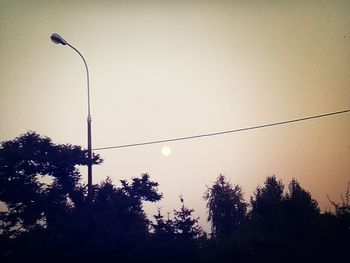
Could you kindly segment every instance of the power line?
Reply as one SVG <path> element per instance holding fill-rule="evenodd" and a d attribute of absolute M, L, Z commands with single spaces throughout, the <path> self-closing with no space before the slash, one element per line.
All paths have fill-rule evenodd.
<path fill-rule="evenodd" d="M 226 134 L 246 131 L 258 129 L 275 126 L 281 125 L 314 119 L 332 116 L 335 115 L 342 114 L 350 112 L 350 109 L 334 112 L 327 113 L 319 115 L 310 116 L 301 118 L 284 121 L 265 124 L 261 125 L 242 128 L 231 130 L 217 132 L 204 134 L 195 135 L 191 136 L 160 140 L 151 141 L 138 143 L 128 144 L 113 146 L 94 148 L 96 149 L 92 149 L 96 151 L 102 150 L 122 148 L 141 146 L 153 144 L 157 144 L 161 143 L 178 141 L 185 140 L 194 139 L 198 138 L 214 136 Z"/>

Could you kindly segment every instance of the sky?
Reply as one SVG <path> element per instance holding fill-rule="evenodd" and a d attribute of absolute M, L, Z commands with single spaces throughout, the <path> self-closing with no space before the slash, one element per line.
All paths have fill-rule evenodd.
<path fill-rule="evenodd" d="M 30 130 L 48 136 L 56 143 L 68 143 L 86 146 L 87 89 L 85 67 L 80 57 L 69 46 L 55 45 L 50 40 L 51 33 L 58 33 L 83 54 L 89 66 L 90 77 L 93 148 L 167 139 L 228 130 L 326 113 L 350 108 L 350 1 L 61 1 L 10 1 L 0 0 L 0 141 L 10 140 Z M 93 168 L 93 183 L 99 183 L 108 176 L 117 184 L 119 179 L 130 179 L 147 172 L 158 184 L 165 197 L 160 203 L 145 205 L 150 217 L 159 207 L 164 214 L 180 207 L 179 195 L 183 196 L 187 207 L 195 209 L 194 215 L 199 216 L 201 225 L 207 230 L 205 202 L 202 197 L 206 187 L 212 185 L 219 173 L 225 175 L 231 183 L 242 185 L 247 202 L 257 186 L 262 185 L 266 176 L 275 175 L 287 185 L 293 177 L 318 200 L 321 210 L 330 209 L 327 195 L 338 202 L 350 179 L 350 113 L 331 117 L 239 133 L 162 144 L 98 151 L 104 160 L 104 164 Z M 171 153 L 165 156 L 162 152 L 163 146 L 169 146 Z M 82 167 L 83 180 L 86 181 L 87 168 Z"/>

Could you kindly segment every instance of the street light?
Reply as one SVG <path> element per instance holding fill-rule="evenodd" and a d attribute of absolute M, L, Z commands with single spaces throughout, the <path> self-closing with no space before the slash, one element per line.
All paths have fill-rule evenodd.
<path fill-rule="evenodd" d="M 51 41 L 56 44 L 68 45 L 70 47 L 77 52 L 82 59 L 85 65 L 87 74 L 87 89 L 88 105 L 87 126 L 88 148 L 88 199 L 91 203 L 92 199 L 92 150 L 91 129 L 91 124 L 92 120 L 90 112 L 90 99 L 89 78 L 89 73 L 87 64 L 82 54 L 74 47 L 70 44 L 58 34 L 56 33 L 55 33 L 51 35 Z"/>

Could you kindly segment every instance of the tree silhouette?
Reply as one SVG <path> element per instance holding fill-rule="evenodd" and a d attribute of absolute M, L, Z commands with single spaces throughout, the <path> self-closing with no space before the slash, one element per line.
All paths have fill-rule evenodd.
<path fill-rule="evenodd" d="M 0 201 L 6 205 L 6 210 L 0 214 L 1 218 L 1 237 L 7 248 L 2 253 L 13 257 L 13 261 L 22 261 L 26 258 L 38 257 L 37 248 L 43 247 L 42 258 L 48 253 L 64 247 L 65 242 L 63 234 L 75 205 L 72 202 L 77 190 L 84 187 L 79 182 L 81 175 L 77 166 L 88 165 L 87 151 L 78 146 L 68 144 L 62 145 L 54 144 L 50 138 L 42 136 L 34 132 L 28 132 L 10 141 L 2 142 L 0 146 Z M 99 164 L 103 160 L 97 155 L 93 155 L 93 164 Z"/>
<path fill-rule="evenodd" d="M 73 228 L 80 229 L 76 238 L 83 236 L 86 238 L 79 243 L 79 247 L 75 247 L 75 251 L 88 252 L 89 258 L 98 260 L 105 259 L 109 259 L 122 260 L 132 262 L 138 262 L 144 255 L 140 252 L 144 250 L 149 238 L 149 233 L 150 223 L 143 209 L 143 201 L 155 202 L 160 200 L 162 196 L 158 191 L 158 183 L 151 181 L 149 174 L 142 174 L 140 178 L 133 178 L 130 183 L 126 180 L 121 180 L 121 187 L 116 187 L 110 178 L 108 178 L 95 187 L 95 191 L 92 204 L 76 209 L 76 213 L 72 224 Z M 80 215 L 85 215 L 85 219 L 81 220 Z"/>
<path fill-rule="evenodd" d="M 176 262 L 179 260 L 178 245 L 176 237 L 176 234 L 174 222 L 170 217 L 170 213 L 168 213 L 166 219 L 161 213 L 160 207 L 157 213 L 158 214 L 154 215 L 155 222 L 151 224 L 153 230 L 152 239 L 152 243 L 150 251 L 150 254 L 152 254 L 152 262 Z"/>
<path fill-rule="evenodd" d="M 345 194 L 341 194 L 341 202 L 336 202 L 329 199 L 330 202 L 334 209 L 334 213 L 328 213 L 323 215 L 322 219 L 323 227 L 328 231 L 326 237 L 324 237 L 324 244 L 328 244 L 325 248 L 332 252 L 332 259 L 338 262 L 344 261 L 349 258 L 349 254 L 348 250 L 350 241 L 350 182 L 348 182 Z"/>
<path fill-rule="evenodd" d="M 194 242 L 199 238 L 202 233 L 202 230 L 200 226 L 199 228 L 198 222 L 198 218 L 196 219 L 192 218 L 192 214 L 194 211 L 193 209 L 189 209 L 185 207 L 183 198 L 181 195 L 180 199 L 181 203 L 181 207 L 180 210 L 174 210 L 174 222 L 175 232 L 178 240 L 185 243 L 190 244 Z"/>
<path fill-rule="evenodd" d="M 180 210 L 173 210 L 174 216 L 172 220 L 170 217 L 170 213 L 168 213 L 166 220 L 158 208 L 158 213 L 154 215 L 155 221 L 152 225 L 154 231 L 153 236 L 153 246 L 152 253 L 154 256 L 151 262 L 196 262 L 197 255 L 198 251 L 197 250 L 203 238 L 203 232 L 198 223 L 198 218 L 192 218 L 193 209 L 189 209 L 185 206 L 183 197 L 180 197 L 181 205 Z"/>
<path fill-rule="evenodd" d="M 70 208 L 69 200 L 78 186 L 81 175 L 77 167 L 79 165 L 87 165 L 88 161 L 87 155 L 87 151 L 78 146 L 68 144 L 64 145 L 56 145 L 47 137 L 41 136 L 33 132 L 29 132 L 11 141 L 2 142 L 0 148 L 0 200 L 6 204 L 7 211 L 1 214 L 2 220 L 4 225 L 3 230 L 9 236 L 17 235 L 22 232 L 31 230 L 45 226 L 49 227 L 62 219 L 65 210 Z M 93 155 L 93 164 L 99 164 L 103 160 L 97 155 Z"/>
<path fill-rule="evenodd" d="M 282 203 L 284 196 L 283 197 L 284 186 L 282 182 L 277 180 L 275 176 L 271 176 L 266 178 L 263 187 L 257 187 L 255 191 L 250 203 L 251 207 L 250 215 L 251 219 L 257 223 L 262 224 L 261 227 L 266 227 L 270 228 L 274 226 L 276 222 L 279 218 L 281 213 Z"/>
<path fill-rule="evenodd" d="M 244 202 L 243 193 L 241 187 L 237 185 L 232 186 L 226 179 L 223 175 L 220 175 L 212 186 L 207 188 L 203 198 L 207 201 L 206 205 L 208 210 L 208 221 L 211 222 L 212 232 L 216 238 L 221 239 L 229 237 L 235 230 L 244 220 L 247 208 L 247 204 Z"/>
<path fill-rule="evenodd" d="M 346 191 L 345 196 L 342 193 L 341 196 L 342 202 L 340 203 L 335 202 L 329 199 L 329 196 L 328 198 L 333 207 L 334 207 L 336 216 L 343 218 L 344 216 L 345 221 L 350 222 L 350 182 L 348 182 Z"/>
<path fill-rule="evenodd" d="M 321 213 L 316 201 L 294 178 L 289 184 L 285 194 L 283 183 L 274 176 L 266 177 L 263 187 L 258 187 L 250 199 L 250 210 L 247 214 L 248 204 L 244 201 L 242 188 L 237 185 L 231 185 L 223 175 L 219 176 L 211 187 L 207 187 L 203 197 L 206 201 L 208 212 L 208 220 L 212 226 L 212 239 L 207 239 L 198 223 L 198 218 L 193 218 L 194 210 L 186 207 L 181 196 L 181 208 L 173 210 L 173 216 L 164 217 L 160 211 L 154 216 L 155 222 L 149 220 L 144 210 L 144 202 L 158 202 L 163 196 L 158 190 L 158 183 L 153 181 L 147 173 L 130 180 L 120 180 L 120 186 L 115 185 L 109 177 L 100 183 L 93 186 L 92 201 L 88 200 L 87 186 L 80 183 L 81 175 L 77 167 L 88 163 L 87 151 L 78 146 L 68 144 L 62 145 L 55 144 L 48 138 L 30 131 L 10 141 L 0 143 L 0 200 L 6 207 L 5 211 L 0 212 L 0 262 L 46 261 L 57 262 L 71 261 L 100 262 L 109 261 L 153 263 L 160 262 L 298 262 L 346 262 L 348 255 L 347 251 L 350 240 L 350 183 L 340 203 L 330 201 L 335 211 Z M 93 155 L 93 163 L 98 164 L 103 162 L 98 155 Z"/>
<path fill-rule="evenodd" d="M 283 204 L 283 212 L 289 223 L 289 227 L 288 228 L 296 233 L 297 227 L 301 231 L 306 231 L 305 228 L 310 229 L 311 227 L 308 223 L 313 223 L 315 218 L 319 216 L 320 210 L 318 204 L 316 200 L 312 199 L 311 194 L 302 188 L 297 180 L 293 179 L 288 186 L 289 192 L 285 194 Z M 292 224 L 294 229 L 292 230 Z"/>
<path fill-rule="evenodd" d="M 158 209 L 158 212 L 154 217 L 156 221 L 155 223 L 152 223 L 152 228 L 154 229 L 154 233 L 153 236 L 155 240 L 161 244 L 174 242 L 176 233 L 175 230 L 174 221 L 170 219 L 170 214 L 168 213 L 166 220 L 162 214 L 160 209 Z"/>

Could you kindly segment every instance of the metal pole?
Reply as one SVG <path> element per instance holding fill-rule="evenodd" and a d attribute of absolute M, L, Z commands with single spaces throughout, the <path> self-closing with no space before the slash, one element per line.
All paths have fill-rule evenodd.
<path fill-rule="evenodd" d="M 92 189 L 92 139 L 91 126 L 92 120 L 90 110 L 90 98 L 89 77 L 89 72 L 87 64 L 85 59 L 81 53 L 73 46 L 71 44 L 67 43 L 67 45 L 77 52 L 82 59 L 85 65 L 87 74 L 87 92 L 88 102 L 87 123 L 87 132 L 88 152 L 88 201 L 92 203 L 92 198 L 93 194 Z"/>

